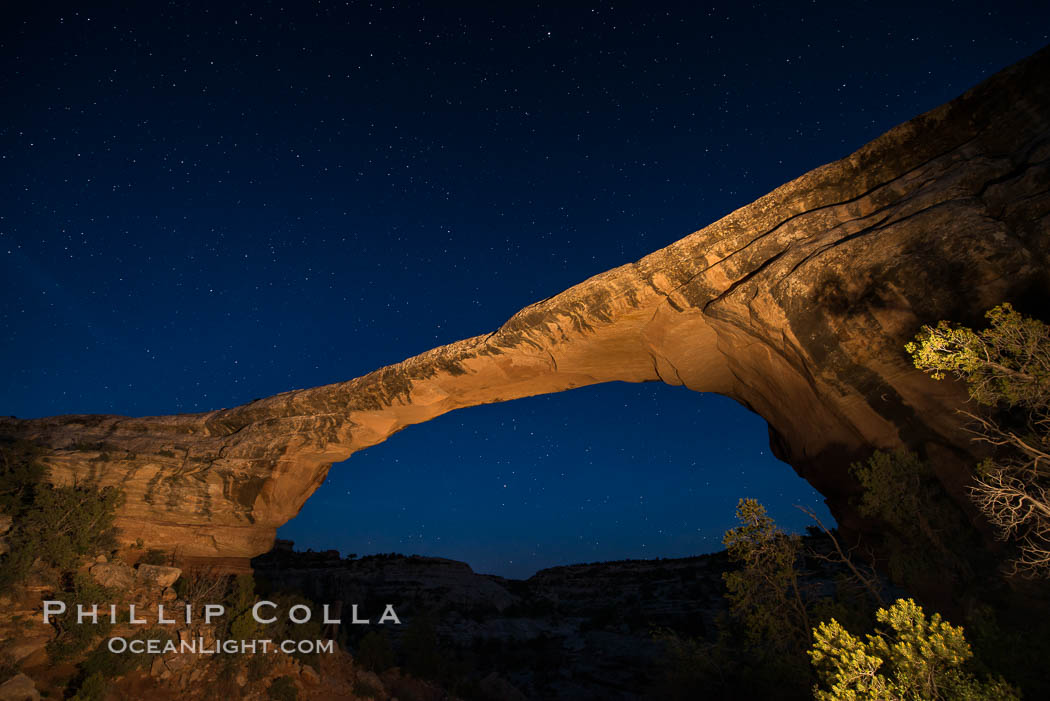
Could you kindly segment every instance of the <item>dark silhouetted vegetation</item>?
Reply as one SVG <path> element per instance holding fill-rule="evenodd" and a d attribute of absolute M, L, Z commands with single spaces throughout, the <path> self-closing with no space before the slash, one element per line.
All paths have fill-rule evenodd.
<path fill-rule="evenodd" d="M 12 516 L 12 529 L 4 536 L 10 551 L 0 557 L 0 592 L 25 579 L 36 561 L 40 561 L 50 569 L 52 575 L 62 575 L 76 569 L 79 558 L 115 547 L 113 522 L 116 508 L 122 500 L 122 494 L 114 488 L 97 489 L 94 485 L 78 484 L 54 487 L 45 481 L 46 469 L 42 462 L 39 448 L 25 441 L 0 438 L 0 512 Z"/>
<path fill-rule="evenodd" d="M 356 648 L 355 660 L 359 664 L 369 670 L 378 674 L 384 672 L 395 665 L 395 657 L 392 645 L 385 631 L 369 631 L 361 639 Z"/>
<path fill-rule="evenodd" d="M 292 677 L 288 676 L 282 676 L 273 680 L 267 690 L 268 698 L 274 701 L 296 701 L 298 698 L 298 690 Z"/>

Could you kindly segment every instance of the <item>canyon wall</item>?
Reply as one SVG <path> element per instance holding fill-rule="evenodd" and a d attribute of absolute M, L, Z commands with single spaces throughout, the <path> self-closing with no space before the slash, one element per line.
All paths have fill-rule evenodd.
<path fill-rule="evenodd" d="M 979 324 L 981 311 L 1007 299 L 1031 308 L 1049 299 L 1050 201 L 1050 49 L 1045 49 L 948 103 L 893 129 L 842 160 L 818 168 L 660 251 L 592 278 L 520 311 L 494 332 L 449 344 L 345 382 L 284 393 L 235 408 L 196 414 L 136 418 L 102 415 L 62 416 L 28 420 L 0 418 L 0 433 L 30 439 L 44 445 L 52 482 L 88 481 L 123 487 L 127 497 L 117 519 L 125 540 L 171 550 L 186 558 L 243 558 L 269 550 L 277 527 L 294 517 L 332 465 L 404 428 L 456 409 L 610 381 L 657 381 L 730 396 L 767 419 L 773 451 L 824 494 L 841 525 L 861 528 L 848 498 L 856 487 L 848 476 L 848 463 L 878 449 L 907 444 L 934 459 L 940 480 L 960 501 L 973 457 L 954 413 L 966 400 L 962 387 L 934 381 L 912 368 L 902 346 L 925 323 L 947 318 Z"/>

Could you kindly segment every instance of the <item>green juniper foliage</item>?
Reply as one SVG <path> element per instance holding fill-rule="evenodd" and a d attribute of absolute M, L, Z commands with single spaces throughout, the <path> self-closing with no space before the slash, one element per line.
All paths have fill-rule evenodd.
<path fill-rule="evenodd" d="M 807 651 L 811 638 L 812 621 L 835 614 L 844 620 L 868 622 L 881 595 L 879 582 L 863 563 L 850 561 L 848 550 L 840 549 L 836 534 L 820 529 L 809 540 L 782 531 L 758 501 L 742 498 L 737 507 L 738 526 L 726 532 L 723 542 L 734 569 L 723 574 L 729 611 L 720 619 L 717 639 L 688 639 L 669 631 L 658 631 L 654 637 L 665 644 L 659 679 L 651 697 L 655 699 L 797 699 L 810 698 L 814 679 Z"/>
<path fill-rule="evenodd" d="M 973 569 L 969 561 L 969 553 L 978 552 L 977 535 L 965 516 L 944 490 L 928 463 L 909 451 L 899 450 L 892 453 L 877 451 L 865 462 L 852 464 L 851 471 L 864 488 L 857 507 L 862 515 L 884 522 L 890 574 L 893 580 L 909 589 L 922 589 L 943 584 L 949 577 L 952 582 L 961 582 L 972 578 Z"/>
<path fill-rule="evenodd" d="M 298 698 L 298 691 L 295 685 L 293 677 L 287 676 L 283 676 L 275 679 L 268 688 L 267 692 L 268 698 L 277 701 L 296 701 Z"/>
<path fill-rule="evenodd" d="M 1002 680 L 978 680 L 967 665 L 974 657 L 961 628 L 953 626 L 934 613 L 928 620 L 921 608 L 912 599 L 900 599 L 888 609 L 879 609 L 875 615 L 879 625 L 875 633 L 867 635 L 863 641 L 846 631 L 835 619 L 822 623 L 813 631 L 814 643 L 809 654 L 821 682 L 814 688 L 814 697 L 819 701 L 1007 701 L 1021 698 L 1015 689 Z"/>
<path fill-rule="evenodd" d="M 744 624 L 751 642 L 779 655 L 792 655 L 804 650 L 809 624 L 809 616 L 803 596 L 799 567 L 802 544 L 800 536 L 783 533 L 760 503 L 752 499 L 741 499 L 737 508 L 737 516 L 741 525 L 726 532 L 723 541 L 731 560 L 740 568 L 724 574 L 731 610 Z"/>
<path fill-rule="evenodd" d="M 65 590 L 57 592 L 53 595 L 55 599 L 63 601 L 66 606 L 65 613 L 51 621 L 57 632 L 55 638 L 47 644 L 48 655 L 52 660 L 61 661 L 74 657 L 88 648 L 90 644 L 100 636 L 107 635 L 113 627 L 110 618 L 101 608 L 97 624 L 78 624 L 76 617 L 77 606 L 82 604 L 86 607 L 103 602 L 117 602 L 120 593 L 99 585 L 89 575 L 79 572 L 74 574 Z"/>
<path fill-rule="evenodd" d="M 254 577 L 247 574 L 241 574 L 234 578 L 231 589 L 226 598 L 226 618 L 230 620 L 228 635 L 231 639 L 240 640 L 251 640 L 256 638 L 259 626 L 252 613 L 252 608 L 256 602 Z"/>
<path fill-rule="evenodd" d="M 58 574 L 73 571 L 81 557 L 88 556 L 115 546 L 115 530 L 113 526 L 115 510 L 122 500 L 122 492 L 113 488 L 98 489 L 91 485 L 78 484 L 56 487 L 46 484 L 40 449 L 25 441 L 0 438 L 0 511 L 12 516 L 12 530 L 4 536 L 10 551 L 0 557 L 0 592 L 23 580 L 38 559 Z"/>
<path fill-rule="evenodd" d="M 70 701 L 105 701 L 108 684 L 106 678 L 100 672 L 96 672 L 87 678 Z"/>
<path fill-rule="evenodd" d="M 913 342 L 906 344 L 905 348 L 918 368 L 928 372 L 936 379 L 953 376 L 966 382 L 971 398 L 981 405 L 994 406 L 1002 403 L 1044 410 L 1050 397 L 1050 328 L 1041 321 L 1023 316 L 1007 303 L 993 308 L 985 314 L 990 323 L 987 329 L 977 331 L 942 320 L 935 326 L 924 326 Z"/>
<path fill-rule="evenodd" d="M 145 654 L 138 654 L 127 651 L 116 653 L 109 651 L 107 640 L 102 640 L 79 666 L 80 671 L 79 678 L 83 680 L 80 684 L 80 694 L 84 694 L 85 688 L 93 692 L 92 678 L 98 677 L 110 681 L 152 664 L 152 656 Z M 166 641 L 172 639 L 171 634 L 159 627 L 154 627 L 137 633 L 128 640 L 160 640 L 162 648 Z"/>
<path fill-rule="evenodd" d="M 0 436 L 0 512 L 16 516 L 32 504 L 35 490 L 44 477 L 45 469 L 40 460 L 41 451 L 37 446 L 29 442 Z"/>
<path fill-rule="evenodd" d="M 1023 316 L 1006 303 L 988 311 L 989 328 L 977 331 L 941 321 L 935 327 L 925 326 L 907 348 L 916 366 L 939 380 L 949 375 L 964 382 L 978 409 L 974 412 L 963 412 L 976 439 L 994 450 L 994 455 L 977 467 L 971 491 L 972 500 L 998 532 L 1001 539 L 1014 545 L 1013 573 L 1036 578 L 1050 578 L 1050 327 L 1041 321 Z"/>

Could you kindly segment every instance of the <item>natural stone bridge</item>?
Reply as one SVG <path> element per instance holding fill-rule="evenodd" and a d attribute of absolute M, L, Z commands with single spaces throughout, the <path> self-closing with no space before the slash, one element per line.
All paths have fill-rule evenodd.
<path fill-rule="evenodd" d="M 934 459 L 940 480 L 961 503 L 973 456 L 953 412 L 966 400 L 960 386 L 931 380 L 911 367 L 902 347 L 923 324 L 945 318 L 972 322 L 997 302 L 1047 301 L 1050 236 L 1050 49 L 1045 49 L 950 102 L 892 130 L 840 161 L 816 169 L 660 251 L 592 278 L 520 311 L 497 331 L 444 346 L 347 382 L 285 393 L 232 409 L 162 417 L 64 416 L 30 420 L 0 419 L 0 431 L 45 444 L 53 481 L 89 480 L 122 487 L 128 496 L 118 518 L 124 537 L 191 557 L 249 557 L 269 549 L 277 527 L 294 517 L 332 465 L 402 429 L 456 409 L 610 381 L 659 381 L 732 397 L 768 420 L 773 451 L 824 494 L 842 527 L 861 529 L 847 497 L 857 488 L 848 475 L 848 463 L 878 449 L 906 444 Z"/>

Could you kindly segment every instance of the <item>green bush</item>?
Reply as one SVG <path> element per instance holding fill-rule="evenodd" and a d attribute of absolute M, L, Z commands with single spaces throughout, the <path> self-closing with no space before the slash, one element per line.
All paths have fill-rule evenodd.
<path fill-rule="evenodd" d="M 268 698 L 276 701 L 297 701 L 298 697 L 298 690 L 292 677 L 288 676 L 282 676 L 274 680 L 270 685 L 268 689 Z"/>
<path fill-rule="evenodd" d="M 152 657 L 147 654 L 136 654 L 126 650 L 121 653 L 114 653 L 109 650 L 107 641 L 102 641 L 80 665 L 82 676 L 88 678 L 96 674 L 100 674 L 107 679 L 114 679 L 125 675 L 133 671 L 144 667 L 152 661 Z M 155 627 L 135 634 L 127 640 L 160 640 L 163 648 L 164 641 L 173 639 L 171 635 L 162 629 Z"/>
<path fill-rule="evenodd" d="M 322 626 L 319 616 L 313 616 L 309 622 L 297 624 L 290 621 L 288 615 L 278 615 L 278 620 L 272 624 L 267 625 L 265 637 L 275 640 L 298 641 L 314 641 L 322 639 Z M 286 593 L 278 593 L 269 595 L 269 599 L 277 605 L 277 611 L 288 612 L 294 605 L 304 605 L 314 611 L 318 608 L 312 601 L 301 595 Z M 308 664 L 319 670 L 320 652 L 302 653 L 297 651 L 291 655 L 303 664 Z"/>
<path fill-rule="evenodd" d="M 876 614 L 880 629 L 863 641 L 847 632 L 834 618 L 813 630 L 814 644 L 809 654 L 820 681 L 813 691 L 817 701 L 885 701 L 913 699 L 927 701 L 1007 701 L 1021 698 L 1017 691 L 1000 679 L 980 681 L 966 666 L 973 654 L 961 628 L 950 625 L 935 613 L 928 621 L 922 609 L 910 599 L 900 599 L 888 609 L 879 609 Z"/>
<path fill-rule="evenodd" d="M 71 701 L 104 701 L 108 686 L 106 678 L 100 673 L 95 673 L 86 679 L 80 687 L 76 694 L 72 697 Z"/>
<path fill-rule="evenodd" d="M 980 405 L 993 406 L 1005 403 L 1037 410 L 1046 410 L 1050 401 L 1050 327 L 1039 320 L 1023 316 L 1006 303 L 990 309 L 985 315 L 990 323 L 987 329 L 977 331 L 942 320 L 935 326 L 924 326 L 913 342 L 906 344 L 905 349 L 911 356 L 916 367 L 930 373 L 935 380 L 951 375 L 966 382 L 970 397 Z"/>
<path fill-rule="evenodd" d="M 734 569 L 723 574 L 726 586 L 729 611 L 721 622 L 718 644 L 712 652 L 720 662 L 714 674 L 732 680 L 721 684 L 729 692 L 741 692 L 754 697 L 798 698 L 807 693 L 811 680 L 806 650 L 809 637 L 811 606 L 817 598 L 815 588 L 804 568 L 806 550 L 800 537 L 781 530 L 760 503 L 752 499 L 740 499 L 736 513 L 740 525 L 726 532 L 723 541 Z M 694 666 L 693 673 L 710 665 L 706 662 Z"/>
<path fill-rule="evenodd" d="M 762 505 L 753 499 L 740 499 L 736 513 L 741 525 L 726 532 L 723 541 L 732 562 L 737 565 L 737 569 L 723 574 L 732 615 L 743 623 L 750 641 L 780 655 L 797 655 L 805 650 L 809 619 L 799 569 L 799 559 L 802 553 L 801 537 L 781 531 Z"/>
<path fill-rule="evenodd" d="M 760 503 L 752 499 L 740 499 L 736 513 L 739 525 L 727 531 L 723 540 L 732 569 L 724 573 L 728 611 L 717 618 L 717 638 L 691 639 L 671 630 L 658 630 L 653 637 L 664 645 L 650 696 L 655 699 L 809 699 L 814 678 L 807 652 L 811 634 L 810 623 L 830 615 L 863 625 L 871 620 L 876 605 L 882 601 L 881 582 L 866 563 L 852 561 L 849 548 L 843 548 L 837 535 L 818 521 L 809 540 L 782 531 Z"/>
<path fill-rule="evenodd" d="M 930 464 L 909 451 L 899 450 L 893 453 L 877 451 L 864 463 L 853 463 L 851 471 L 865 489 L 858 503 L 860 514 L 886 523 L 885 537 L 890 575 L 895 582 L 911 590 L 921 590 L 973 580 L 974 567 L 970 561 L 980 549 L 978 536 L 961 510 L 944 491 Z"/>
<path fill-rule="evenodd" d="M 61 616 L 52 619 L 57 632 L 56 638 L 47 644 L 47 653 L 52 660 L 59 661 L 66 660 L 85 650 L 97 637 L 105 635 L 113 628 L 104 603 L 115 602 L 117 593 L 96 583 L 89 575 L 82 573 L 75 573 L 65 591 L 55 592 L 54 599 L 63 601 L 66 605 L 66 610 Z M 77 605 L 89 606 L 99 604 L 98 623 L 77 623 Z"/>
<path fill-rule="evenodd" d="M 239 640 L 249 640 L 254 639 L 259 626 L 252 614 L 251 610 L 255 602 L 255 583 L 253 577 L 247 574 L 243 574 L 235 577 L 230 591 L 226 598 L 226 604 L 227 616 L 230 620 L 229 629 L 229 638 Z"/>
<path fill-rule="evenodd" d="M 1007 303 L 988 310 L 989 328 L 976 331 L 941 321 L 934 327 L 924 326 L 913 343 L 905 345 L 916 366 L 940 380 L 949 374 L 966 383 L 970 397 L 978 406 L 974 412 L 962 411 L 976 440 L 995 450 L 993 456 L 979 465 L 970 491 L 974 503 L 998 532 L 1000 538 L 1014 546 L 1013 573 L 1030 577 L 1050 579 L 1050 326 L 1038 320 L 1020 315 Z"/>
<path fill-rule="evenodd" d="M 27 441 L 0 438 L 0 510 L 12 516 L 13 527 L 6 537 L 11 552 L 0 557 L 0 592 L 24 580 L 37 558 L 60 574 L 74 570 L 81 557 L 98 554 L 116 546 L 113 523 L 116 509 L 123 497 L 120 491 L 114 488 L 99 489 L 89 485 L 78 485 L 54 487 L 44 481 L 45 469 L 41 461 L 42 450 Z"/>
<path fill-rule="evenodd" d="M 42 451 L 32 442 L 5 437 L 0 437 L 0 512 L 16 516 L 33 503 L 35 492 L 44 477 L 45 469 L 40 460 Z"/>

